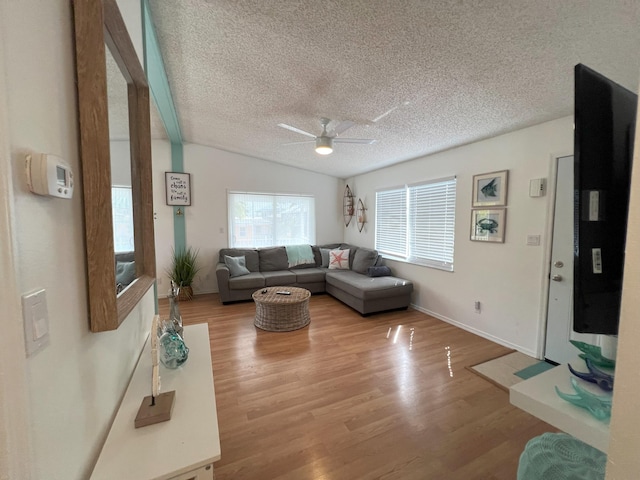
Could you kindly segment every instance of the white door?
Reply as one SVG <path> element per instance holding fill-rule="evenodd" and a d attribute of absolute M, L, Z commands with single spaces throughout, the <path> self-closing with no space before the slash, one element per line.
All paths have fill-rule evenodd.
<path fill-rule="evenodd" d="M 561 364 L 574 361 L 579 351 L 568 340 L 573 339 L 596 345 L 598 344 L 598 336 L 575 333 L 572 328 L 573 318 L 573 231 L 574 227 L 573 218 L 574 193 L 573 184 L 573 156 L 557 158 L 557 172 L 551 262 L 545 348 L 545 359 Z"/>

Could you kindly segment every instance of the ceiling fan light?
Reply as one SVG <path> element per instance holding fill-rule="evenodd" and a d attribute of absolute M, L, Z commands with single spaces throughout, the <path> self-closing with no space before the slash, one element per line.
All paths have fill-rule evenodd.
<path fill-rule="evenodd" d="M 327 155 L 333 153 L 332 143 L 332 139 L 329 137 L 321 136 L 316 138 L 316 146 L 315 150 L 317 154 L 323 155 Z"/>

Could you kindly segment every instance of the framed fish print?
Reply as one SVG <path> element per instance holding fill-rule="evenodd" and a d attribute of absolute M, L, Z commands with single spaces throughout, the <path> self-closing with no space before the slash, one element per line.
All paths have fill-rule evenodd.
<path fill-rule="evenodd" d="M 503 206 L 507 206 L 507 194 L 508 170 L 488 173 L 473 176 L 473 190 L 472 207 Z"/>
<path fill-rule="evenodd" d="M 506 208 L 498 208 L 494 209 L 476 209 L 471 211 L 471 232 L 470 239 L 474 241 L 478 241 L 504 243 L 506 222 Z"/>

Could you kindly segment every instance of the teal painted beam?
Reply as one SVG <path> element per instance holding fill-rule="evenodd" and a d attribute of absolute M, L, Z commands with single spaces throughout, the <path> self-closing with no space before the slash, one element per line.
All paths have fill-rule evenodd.
<path fill-rule="evenodd" d="M 145 60 L 145 69 L 151 93 L 171 144 L 171 172 L 184 172 L 183 157 L 183 142 L 180 127 L 163 60 L 152 19 L 148 0 L 141 0 Z M 185 207 L 173 206 L 174 247 L 176 251 L 186 248 L 186 232 Z"/>
<path fill-rule="evenodd" d="M 142 0 L 143 31 L 145 60 L 145 69 L 150 89 L 167 134 L 171 143 L 182 143 L 182 138 L 181 131 L 163 61 L 151 15 L 148 0 Z"/>

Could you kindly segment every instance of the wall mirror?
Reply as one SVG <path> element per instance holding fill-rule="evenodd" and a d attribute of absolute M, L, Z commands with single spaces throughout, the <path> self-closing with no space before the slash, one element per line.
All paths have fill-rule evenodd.
<path fill-rule="evenodd" d="M 92 332 L 115 330 L 128 315 L 155 281 L 155 256 L 154 247 L 149 92 L 147 81 L 115 0 L 73 0 L 74 16 L 81 161 L 85 222 L 85 238 L 90 326 Z M 128 117 L 128 141 L 124 142 L 129 150 L 131 202 L 133 210 L 133 253 L 134 279 L 117 294 L 116 289 L 116 254 L 114 243 L 111 148 L 112 142 L 110 135 L 107 63 L 107 49 L 126 85 L 126 109 Z M 111 107 L 121 108 L 113 97 Z"/>

